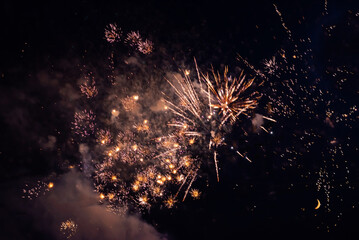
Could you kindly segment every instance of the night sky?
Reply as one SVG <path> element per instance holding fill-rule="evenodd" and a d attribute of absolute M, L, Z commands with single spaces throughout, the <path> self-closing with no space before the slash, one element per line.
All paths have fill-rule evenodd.
<path fill-rule="evenodd" d="M 235 3 L 200 1 L 113 1 L 106 3 L 83 1 L 56 2 L 4 1 L 0 3 L 0 25 L 2 34 L 0 48 L 0 188 L 0 239 L 67 239 L 126 239 L 298 239 L 306 238 L 331 239 L 357 239 L 359 201 L 358 135 L 359 51 L 359 4 L 354 1 L 269 1 L 248 0 Z M 156 128 L 167 123 L 157 122 L 159 113 L 149 110 L 162 92 L 171 95 L 171 88 L 166 81 L 170 75 L 186 68 L 195 72 L 194 57 L 202 72 L 210 72 L 211 68 L 221 71 L 228 65 L 230 74 L 237 75 L 243 70 L 247 77 L 256 77 L 256 91 L 262 94 L 258 107 L 227 130 L 226 144 L 218 148 L 221 181 L 217 182 L 213 160 L 195 147 L 196 154 L 202 156 L 203 166 L 194 185 L 202 193 L 198 200 L 188 197 L 183 203 L 181 197 L 173 208 L 166 208 L 163 204 L 155 203 L 149 208 L 130 207 L 127 215 L 116 215 L 106 210 L 107 202 L 98 199 L 98 192 L 94 192 L 94 171 L 86 163 L 86 157 L 99 158 L 94 132 L 86 143 L 90 150 L 85 150 L 73 130 L 74 114 L 92 104 L 92 110 L 97 113 L 98 126 L 105 126 L 106 110 L 111 111 L 115 101 L 107 97 L 117 92 L 119 99 L 139 93 L 143 105 L 134 119 L 148 117 L 156 123 Z M 143 37 L 153 42 L 153 53 L 144 54 L 123 42 L 111 44 L 104 37 L 105 27 L 115 22 L 124 36 L 130 31 L 138 31 Z M 88 100 L 81 93 L 79 86 L 84 76 L 90 73 L 94 75 L 99 92 L 96 98 Z M 60 230 L 61 221 L 74 220 L 78 225 L 77 231 L 72 237 Z M 264 63 L 274 56 L 276 61 L 273 75 Z M 126 81 L 114 86 L 104 81 L 112 77 L 117 80 L 124 76 Z M 127 114 L 116 126 L 129 126 L 132 118 Z M 114 70 L 109 78 L 109 56 L 112 56 Z M 269 116 L 277 122 L 264 120 L 262 116 Z M 318 199 L 321 203 L 320 209 L 315 209 Z M 289 114 L 284 114 L 287 105 L 290 109 Z M 51 181 L 55 187 L 48 188 Z M 240 157 L 237 150 L 246 156 Z"/>

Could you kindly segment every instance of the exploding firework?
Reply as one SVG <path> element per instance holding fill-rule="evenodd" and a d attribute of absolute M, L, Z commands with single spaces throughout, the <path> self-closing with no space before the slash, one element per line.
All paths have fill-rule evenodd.
<path fill-rule="evenodd" d="M 192 189 L 190 193 L 191 193 L 191 196 L 195 199 L 199 199 L 201 194 L 201 192 L 197 189 Z"/>
<path fill-rule="evenodd" d="M 86 75 L 85 78 L 85 79 L 81 85 L 80 86 L 81 93 L 83 93 L 87 98 L 91 98 L 95 97 L 98 93 L 98 91 L 96 87 L 94 77 L 90 75 Z"/>
<path fill-rule="evenodd" d="M 105 38 L 109 43 L 113 43 L 120 40 L 121 34 L 121 30 L 118 28 L 116 24 L 109 24 L 105 29 Z"/>
<path fill-rule="evenodd" d="M 214 85 L 208 76 L 204 78 L 208 87 L 208 88 L 213 95 L 215 100 L 213 101 L 210 99 L 210 107 L 212 107 L 219 110 L 219 112 L 222 116 L 220 127 L 228 121 L 228 118 L 232 123 L 236 123 L 237 117 L 241 114 L 246 114 L 247 111 L 251 109 L 255 109 L 258 103 L 260 96 L 259 92 L 254 91 L 249 94 L 245 94 L 247 89 L 252 86 L 254 79 L 255 78 L 251 78 L 248 82 L 242 72 L 238 78 L 231 78 L 227 76 L 228 72 L 228 68 L 225 68 L 223 76 L 223 79 L 219 73 L 216 74 L 212 69 Z M 209 98 L 211 98 L 210 94 Z"/>
<path fill-rule="evenodd" d="M 145 41 L 139 41 L 137 45 L 138 45 L 138 49 L 141 53 L 146 54 L 146 55 L 151 53 L 152 52 L 154 47 L 153 48 L 153 44 L 152 41 L 146 39 Z"/>
<path fill-rule="evenodd" d="M 200 155 L 204 152 L 212 152 L 218 182 L 219 180 L 219 170 L 217 154 L 218 147 L 226 145 L 225 137 L 228 133 L 228 129 L 236 123 L 241 115 L 248 116 L 249 111 L 255 109 L 261 95 L 256 91 L 249 91 L 255 79 L 247 81 L 245 76 L 241 73 L 239 78 L 233 78 L 228 76 L 228 69 L 225 68 L 222 79 L 219 73 L 216 74 L 213 69 L 211 77 L 200 72 L 196 63 L 197 79 L 197 83 L 190 79 L 189 71 L 184 71 L 182 77 L 174 77 L 174 80 L 169 82 L 175 92 L 177 98 L 176 101 L 170 100 L 166 100 L 166 104 L 175 117 L 168 125 L 174 128 L 174 132 L 165 137 L 161 137 L 162 145 L 164 149 L 160 156 L 168 160 L 169 168 L 173 168 L 187 177 L 181 180 L 180 190 L 187 184 L 183 199 L 185 199 L 201 167 L 205 162 Z M 173 156 L 176 156 L 173 161 Z"/>
<path fill-rule="evenodd" d="M 71 219 L 69 219 L 61 223 L 60 228 L 61 233 L 68 239 L 69 239 L 75 235 L 77 231 L 78 227 L 78 225 Z"/>
<path fill-rule="evenodd" d="M 138 31 L 136 31 L 138 32 L 132 31 L 128 33 L 126 39 L 125 38 L 125 43 L 126 43 L 133 47 L 133 46 L 137 46 L 141 41 L 141 37 Z"/>
<path fill-rule="evenodd" d="M 84 110 L 80 112 L 76 112 L 74 116 L 74 120 L 72 123 L 72 129 L 76 135 L 78 135 L 82 137 L 87 137 L 93 134 L 94 134 L 95 128 L 95 123 L 96 117 L 93 112 L 92 110 L 86 111 L 88 110 Z"/>

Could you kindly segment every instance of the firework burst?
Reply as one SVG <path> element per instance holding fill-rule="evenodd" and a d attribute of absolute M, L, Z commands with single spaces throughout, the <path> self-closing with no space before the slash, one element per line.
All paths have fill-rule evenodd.
<path fill-rule="evenodd" d="M 113 43 L 120 40 L 121 35 L 121 31 L 117 26 L 117 24 L 113 23 L 114 24 L 109 24 L 105 29 L 105 38 L 109 43 Z"/>
<path fill-rule="evenodd" d="M 204 74 L 200 72 L 196 63 L 197 82 L 191 80 L 189 71 L 183 71 L 182 77 L 174 77 L 174 81 L 167 80 L 174 90 L 178 101 L 166 100 L 166 104 L 175 117 L 168 125 L 174 128 L 174 132 L 170 135 L 161 139 L 168 139 L 162 144 L 169 147 L 160 157 L 177 156 L 176 169 L 188 168 L 184 173 L 186 177 L 182 180 L 178 193 L 187 184 L 183 200 L 185 199 L 192 185 L 195 180 L 199 170 L 204 163 L 199 152 L 212 152 L 218 182 L 219 181 L 218 148 L 225 145 L 225 137 L 228 132 L 226 129 L 238 122 L 240 115 L 248 116 L 249 111 L 255 109 L 260 98 L 260 94 L 256 91 L 250 92 L 249 89 L 253 85 L 254 79 L 247 80 L 242 71 L 238 78 L 233 78 L 228 76 L 228 68 L 226 67 L 223 74 L 223 78 L 212 70 L 212 75 Z"/>
<path fill-rule="evenodd" d="M 256 108 L 260 95 L 257 91 L 252 92 L 248 94 L 246 90 L 251 87 L 255 79 L 253 78 L 247 81 L 242 71 L 238 78 L 232 78 L 228 76 L 228 68 L 226 67 L 223 74 L 223 79 L 218 71 L 217 74 L 212 70 L 214 82 L 214 85 L 208 76 L 208 74 L 204 79 L 210 92 L 212 93 L 213 97 L 208 94 L 210 101 L 209 106 L 219 110 L 219 112 L 222 116 L 221 122 L 219 126 L 220 127 L 224 124 L 229 120 L 230 120 L 232 124 L 236 122 L 237 118 L 240 114 L 246 114 L 247 111 Z"/>
<path fill-rule="evenodd" d="M 77 231 L 78 227 L 78 225 L 71 219 L 69 219 L 61 223 L 60 228 L 61 233 L 68 239 L 69 239 L 75 235 Z"/>

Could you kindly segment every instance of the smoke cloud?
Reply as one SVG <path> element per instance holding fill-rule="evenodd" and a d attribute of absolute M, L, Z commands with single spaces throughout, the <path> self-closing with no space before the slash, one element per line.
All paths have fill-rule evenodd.
<path fill-rule="evenodd" d="M 256 113 L 254 119 L 253 117 L 252 122 L 253 130 L 256 132 L 260 131 L 260 127 L 262 126 L 264 122 L 263 119 L 263 115 L 259 114 Z"/>
<path fill-rule="evenodd" d="M 95 239 L 110 240 L 114 239 L 139 240 L 144 239 L 148 240 L 163 239 L 163 237 L 150 225 L 141 220 L 137 216 L 125 215 L 118 215 L 109 211 L 105 204 L 99 205 L 99 196 L 94 191 L 86 177 L 79 172 L 71 171 L 61 177 L 59 181 L 55 182 L 54 188 L 47 194 L 43 197 L 36 200 L 35 215 L 40 216 L 38 228 L 48 231 L 58 239 L 64 239 L 67 237 L 60 230 L 61 223 L 69 219 L 73 220 L 78 225 L 76 233 L 70 239 L 85 239 L 90 240 Z"/>

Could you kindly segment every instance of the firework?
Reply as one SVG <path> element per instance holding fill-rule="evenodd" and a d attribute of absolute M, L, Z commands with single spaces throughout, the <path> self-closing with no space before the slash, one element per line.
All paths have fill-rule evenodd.
<path fill-rule="evenodd" d="M 93 134 L 94 134 L 95 128 L 95 123 L 96 117 L 92 111 L 92 110 L 86 111 L 88 110 L 84 110 L 80 112 L 76 112 L 74 116 L 74 120 L 72 123 L 72 129 L 74 133 L 83 137 L 87 137 Z"/>
<path fill-rule="evenodd" d="M 110 24 L 106 27 L 105 32 L 105 38 L 109 43 L 113 43 L 120 40 L 121 35 L 121 31 L 117 26 L 115 23 L 114 24 Z"/>
<path fill-rule="evenodd" d="M 97 136 L 97 141 L 102 145 L 109 145 L 107 144 L 111 143 L 111 134 L 109 130 L 104 130 L 102 129 L 98 131 Z"/>
<path fill-rule="evenodd" d="M 128 33 L 126 39 L 125 38 L 125 43 L 126 43 L 133 47 L 133 46 L 137 46 L 141 41 L 141 37 L 138 31 L 136 31 L 138 32 L 132 31 Z"/>
<path fill-rule="evenodd" d="M 23 193 L 22 198 L 32 200 L 44 195 L 52 189 L 54 188 L 54 184 L 53 182 L 49 182 L 41 181 L 40 180 L 35 183 L 37 184 L 25 184 L 25 188 L 23 189 Z"/>
<path fill-rule="evenodd" d="M 247 115 L 249 111 L 256 108 L 260 96 L 258 92 L 249 92 L 249 88 L 253 85 L 254 79 L 246 80 L 245 76 L 241 73 L 239 78 L 233 78 L 228 76 L 228 69 L 224 68 L 223 79 L 218 72 L 216 75 L 212 69 L 212 78 L 200 72 L 196 64 L 196 69 L 199 83 L 191 80 L 189 71 L 184 71 L 182 77 L 175 77 L 175 81 L 169 81 L 177 97 L 177 101 L 166 100 L 166 105 L 176 117 L 167 125 L 173 127 L 174 132 L 166 137 L 161 137 L 161 145 L 164 149 L 160 156 L 162 158 L 173 159 L 172 156 L 176 156 L 175 161 L 168 160 L 169 167 L 181 172 L 186 177 L 181 178 L 179 190 L 176 195 L 177 196 L 182 188 L 187 184 L 183 199 L 184 201 L 197 175 L 199 170 L 203 164 L 206 164 L 200 156 L 200 152 L 205 151 L 212 152 L 218 182 L 219 176 L 218 155 L 217 150 L 220 146 L 226 145 L 225 138 L 227 125 L 234 125 L 238 120 L 240 115 Z M 197 143 L 200 151 L 190 151 Z"/>
<path fill-rule="evenodd" d="M 69 219 L 61 223 L 60 228 L 61 233 L 66 236 L 67 239 L 69 239 L 75 235 L 77 231 L 78 227 L 78 225 L 71 219 Z"/>
<path fill-rule="evenodd" d="M 169 196 L 165 201 L 165 203 L 168 208 L 172 208 L 175 204 L 177 201 L 173 196 Z"/>
<path fill-rule="evenodd" d="M 266 69 L 267 73 L 271 75 L 273 75 L 279 67 L 278 66 L 276 62 L 276 59 L 274 55 L 272 58 L 272 59 L 265 60 L 264 63 L 264 69 Z"/>
<path fill-rule="evenodd" d="M 238 78 L 234 78 L 228 77 L 228 68 L 226 67 L 223 74 L 223 79 L 218 72 L 217 75 L 212 69 L 214 85 L 208 76 L 204 77 L 204 78 L 209 90 L 213 95 L 214 97 L 209 96 L 210 100 L 210 107 L 213 107 L 215 109 L 219 109 L 219 112 L 222 116 L 220 127 L 224 124 L 229 120 L 233 123 L 236 123 L 237 117 L 241 114 L 246 114 L 246 111 L 256 108 L 260 96 L 258 92 L 252 92 L 246 96 L 246 90 L 251 87 L 255 79 L 253 78 L 247 81 L 245 76 L 243 74 L 243 70 Z M 215 101 L 212 101 L 213 97 Z"/>
<path fill-rule="evenodd" d="M 201 194 L 201 192 L 197 189 L 192 189 L 190 193 L 193 198 L 195 199 L 199 199 Z"/>
<path fill-rule="evenodd" d="M 139 41 L 137 45 L 138 45 L 138 49 L 141 53 L 146 54 L 146 55 L 151 53 L 153 50 L 153 45 L 152 41 L 146 39 L 145 41 Z"/>
<path fill-rule="evenodd" d="M 81 93 L 83 93 L 87 98 L 91 98 L 95 97 L 98 93 L 98 91 L 95 84 L 94 78 L 91 76 L 85 76 L 85 80 L 80 86 Z"/>
<path fill-rule="evenodd" d="M 121 101 L 122 105 L 126 112 L 127 111 L 132 111 L 134 110 L 139 106 L 137 102 L 139 100 L 139 96 L 137 95 L 133 95 L 135 96 L 128 97 L 121 99 Z"/>

